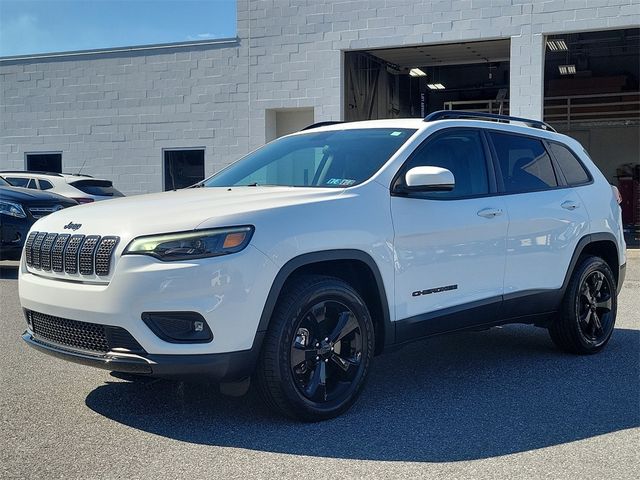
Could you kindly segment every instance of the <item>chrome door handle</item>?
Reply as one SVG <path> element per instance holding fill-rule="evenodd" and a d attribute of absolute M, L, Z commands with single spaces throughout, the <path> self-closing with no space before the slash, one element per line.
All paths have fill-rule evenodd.
<path fill-rule="evenodd" d="M 566 201 L 561 204 L 562 209 L 563 208 L 569 210 L 574 210 L 578 208 L 579 208 L 579 204 L 573 201 Z"/>
<path fill-rule="evenodd" d="M 486 208 L 477 212 L 477 215 L 482 217 L 489 218 L 494 218 L 501 215 L 503 213 L 501 209 L 490 208 Z"/>

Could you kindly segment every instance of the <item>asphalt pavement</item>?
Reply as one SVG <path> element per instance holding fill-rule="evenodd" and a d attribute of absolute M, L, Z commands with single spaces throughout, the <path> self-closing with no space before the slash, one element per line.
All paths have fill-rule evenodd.
<path fill-rule="evenodd" d="M 0 478 L 4 479 L 239 478 L 351 479 L 356 478 L 486 479 L 503 478 L 637 478 L 640 467 L 640 251 L 631 252 L 626 281 L 620 296 L 617 327 L 607 348 L 596 356 L 573 356 L 556 351 L 544 329 L 517 325 L 433 338 L 375 358 L 366 389 L 358 403 L 342 417 L 318 424 L 299 424 L 270 414 L 253 392 L 241 399 L 221 396 L 213 385 L 178 383 L 156 380 L 131 382 L 101 370 L 68 363 L 31 350 L 19 339 L 25 325 L 18 301 L 15 263 L 0 262 Z"/>

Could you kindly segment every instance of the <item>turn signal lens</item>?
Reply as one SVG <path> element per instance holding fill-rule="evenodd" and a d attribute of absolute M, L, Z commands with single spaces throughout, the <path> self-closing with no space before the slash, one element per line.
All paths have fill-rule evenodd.
<path fill-rule="evenodd" d="M 245 232 L 239 232 L 237 233 L 231 233 L 227 234 L 223 244 L 223 248 L 226 249 L 235 248 L 243 244 L 245 240 L 247 233 Z"/>

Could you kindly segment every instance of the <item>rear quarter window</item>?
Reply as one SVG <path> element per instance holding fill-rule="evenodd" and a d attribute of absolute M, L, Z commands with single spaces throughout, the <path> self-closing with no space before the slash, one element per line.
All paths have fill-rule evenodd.
<path fill-rule="evenodd" d="M 585 168 L 572 151 L 563 145 L 555 143 L 550 143 L 550 149 L 556 160 L 566 180 L 569 185 L 579 185 L 588 183 L 591 179 Z"/>

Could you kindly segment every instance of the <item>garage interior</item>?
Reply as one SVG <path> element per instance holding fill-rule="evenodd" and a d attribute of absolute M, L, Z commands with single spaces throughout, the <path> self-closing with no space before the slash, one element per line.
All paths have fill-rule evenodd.
<path fill-rule="evenodd" d="M 434 111 L 453 107 L 452 101 L 458 109 L 469 107 L 477 109 L 480 104 L 487 111 L 508 113 L 507 97 L 509 81 L 510 40 L 487 41 L 345 52 L 345 121 L 406 117 L 423 117 Z"/>
<path fill-rule="evenodd" d="M 618 186 L 623 196 L 623 217 L 630 244 L 638 244 L 640 233 L 640 28 L 547 36 L 545 44 L 544 89 L 544 119 L 558 130 L 580 140 L 611 184 Z M 344 116 L 346 121 L 406 117 L 423 117 L 436 110 L 450 109 L 509 114 L 509 72 L 510 40 L 493 40 L 476 42 L 418 46 L 345 52 L 344 65 Z"/>

